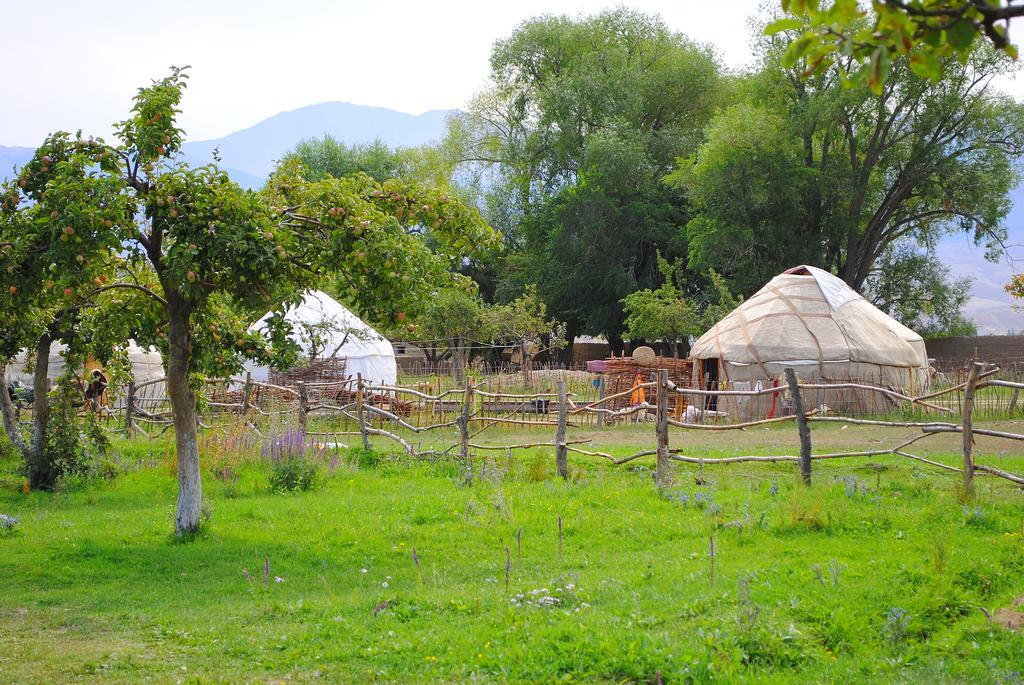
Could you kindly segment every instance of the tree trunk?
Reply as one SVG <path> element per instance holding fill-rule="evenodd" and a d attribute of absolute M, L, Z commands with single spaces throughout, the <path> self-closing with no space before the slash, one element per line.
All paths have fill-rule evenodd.
<path fill-rule="evenodd" d="M 175 526 L 176 535 L 182 536 L 196 531 L 200 527 L 202 497 L 198 447 L 196 398 L 189 381 L 191 345 L 190 336 L 190 310 L 186 302 L 172 291 L 167 291 L 167 310 L 169 323 L 168 338 L 169 344 L 166 386 L 172 409 L 175 434 L 179 490 Z"/>
<path fill-rule="evenodd" d="M 521 342 L 520 347 L 521 363 L 524 383 L 526 387 L 532 387 L 532 355 L 528 355 L 526 345 Z"/>
<path fill-rule="evenodd" d="M 452 363 L 456 386 L 465 386 L 465 373 L 466 369 L 465 352 L 462 339 L 457 338 L 451 339 Z"/>
<path fill-rule="evenodd" d="M 18 451 L 25 452 L 25 445 L 18 431 L 16 409 L 10 396 L 8 389 L 6 374 L 6 366 L 0 364 L 0 404 L 0 410 L 5 430 L 11 442 Z"/>
<path fill-rule="evenodd" d="M 33 416 L 30 442 L 27 452 L 27 473 L 29 485 L 32 489 L 51 489 L 55 485 L 56 477 L 52 464 L 47 457 L 46 445 L 50 418 L 50 409 L 48 391 L 48 365 L 52 340 L 47 333 L 37 340 L 35 368 L 33 379 Z"/>
<path fill-rule="evenodd" d="M 613 356 L 623 356 L 624 350 L 624 342 L 620 334 L 612 333 L 606 333 L 610 351 Z"/>

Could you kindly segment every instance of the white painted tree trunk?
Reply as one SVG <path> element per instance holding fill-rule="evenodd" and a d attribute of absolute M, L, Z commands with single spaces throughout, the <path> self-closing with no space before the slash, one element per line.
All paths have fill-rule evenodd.
<path fill-rule="evenodd" d="M 191 346 L 189 326 L 190 315 L 187 305 L 177 297 L 170 295 L 168 299 L 169 328 L 168 332 L 169 348 L 166 385 L 172 408 L 175 433 L 179 489 L 175 525 L 176 535 L 181 536 L 197 531 L 200 525 L 202 494 L 198 447 L 196 397 L 189 384 L 190 356 Z"/>

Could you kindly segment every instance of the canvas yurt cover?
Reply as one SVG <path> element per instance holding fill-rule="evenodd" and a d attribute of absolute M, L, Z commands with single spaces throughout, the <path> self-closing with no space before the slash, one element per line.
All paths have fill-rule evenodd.
<path fill-rule="evenodd" d="M 127 353 L 135 382 L 138 384 L 164 377 L 162 357 L 155 348 L 143 349 L 134 340 L 130 340 L 128 346 Z M 51 347 L 47 372 L 48 379 L 52 382 L 64 374 L 65 362 L 63 355 L 65 347 L 62 343 L 54 343 Z M 19 354 L 8 368 L 8 380 L 17 380 L 28 386 L 33 386 L 33 373 L 26 369 L 26 353 Z M 84 376 L 85 368 L 76 372 Z"/>
<path fill-rule="evenodd" d="M 805 382 L 837 382 L 850 381 L 883 386 L 909 395 L 925 391 L 929 381 L 929 366 L 924 341 L 920 336 L 868 302 L 838 277 L 816 267 L 798 266 L 780 274 L 700 337 L 692 347 L 691 356 L 696 361 L 694 377 L 704 388 L 759 389 L 776 385 L 785 386 L 784 369 L 791 366 Z M 805 404 L 812 407 L 824 405 L 833 410 L 867 413 L 890 410 L 889 401 L 875 392 L 819 390 Z M 746 420 L 780 415 L 785 411 L 787 399 L 782 391 L 757 398 L 722 398 L 716 407 Z"/>
<path fill-rule="evenodd" d="M 304 355 L 308 356 L 313 342 L 312 337 L 316 336 L 323 355 L 345 360 L 345 370 L 348 377 L 355 378 L 358 374 L 371 383 L 393 385 L 397 379 L 397 366 L 392 344 L 379 333 L 330 296 L 320 291 L 309 291 L 299 305 L 288 310 L 284 317 L 293 325 L 292 335 Z M 271 369 L 247 363 L 246 369 L 251 372 L 254 380 L 265 383 L 268 379 Z M 251 326 L 249 331 L 261 331 L 272 313 L 268 312 L 265 316 Z"/>

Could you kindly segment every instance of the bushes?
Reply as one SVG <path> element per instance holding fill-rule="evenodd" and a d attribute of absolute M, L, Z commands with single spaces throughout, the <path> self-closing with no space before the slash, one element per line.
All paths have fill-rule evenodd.
<path fill-rule="evenodd" d="M 78 416 L 78 405 L 81 399 L 80 388 L 72 375 L 66 375 L 59 380 L 56 387 L 51 393 L 51 415 L 42 454 L 27 463 L 26 474 L 32 489 L 52 490 L 58 488 L 65 481 L 72 483 L 98 476 L 113 477 L 117 470 L 106 457 L 110 445 L 110 441 L 92 412 L 87 412 L 83 418 Z"/>
<path fill-rule="evenodd" d="M 282 458 L 271 462 L 271 470 L 269 478 L 271 490 L 275 492 L 294 492 L 310 490 L 315 486 L 319 478 L 319 466 L 303 455 L 296 455 Z"/>
<path fill-rule="evenodd" d="M 269 436 L 268 442 L 264 445 L 262 453 L 269 460 L 270 468 L 269 482 L 271 490 L 275 492 L 294 492 L 311 490 L 319 480 L 321 464 L 324 460 L 325 448 L 306 436 L 302 430 L 288 430 L 281 434 Z"/>

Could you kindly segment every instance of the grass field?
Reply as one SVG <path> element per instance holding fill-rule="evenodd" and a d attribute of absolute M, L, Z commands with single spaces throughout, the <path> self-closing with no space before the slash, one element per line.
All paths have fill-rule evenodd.
<path fill-rule="evenodd" d="M 346 453 L 311 492 L 272 494 L 260 455 L 208 455 L 205 491 L 210 517 L 201 535 L 183 544 L 170 536 L 177 487 L 165 440 L 114 445 L 121 471 L 116 478 L 75 484 L 58 493 L 22 493 L 15 460 L 0 461 L 0 512 L 21 519 L 13 532 L 0 535 L 0 683 L 76 682 L 923 682 L 1024 683 L 1024 636 L 991 623 L 983 613 L 1011 607 L 1024 593 L 1024 495 L 1009 483 L 980 477 L 973 500 L 958 498 L 957 477 L 893 457 L 815 463 L 812 488 L 798 486 L 794 466 L 678 467 L 675 488 L 659 494 L 651 481 L 650 464 L 615 468 L 574 456 L 572 481 L 555 480 L 550 451 L 490 460 L 482 480 L 466 487 L 452 462 L 414 463 L 376 454 Z M 673 444 L 708 456 L 793 450 L 793 426 L 726 434 L 673 434 Z M 895 442 L 909 431 L 814 425 L 816 450 L 839 450 Z M 651 443 L 653 429 L 643 426 L 591 434 L 594 448 L 625 454 Z M 979 438 L 978 460 L 1024 472 L 1021 446 Z M 956 464 L 959 435 L 927 440 L 918 452 Z M 986 424 L 1022 433 L 1020 421 Z"/>

